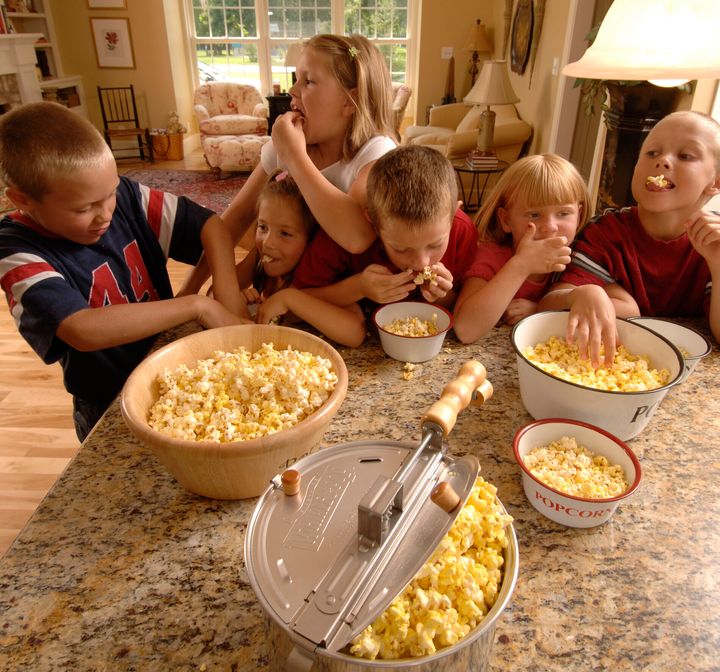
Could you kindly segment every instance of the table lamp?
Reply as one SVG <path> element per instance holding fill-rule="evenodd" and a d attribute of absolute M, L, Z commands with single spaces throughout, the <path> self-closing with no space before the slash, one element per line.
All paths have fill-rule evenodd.
<path fill-rule="evenodd" d="M 286 68 L 292 68 L 291 73 L 291 79 L 293 86 L 297 80 L 295 71 L 299 58 L 301 51 L 302 53 L 303 46 L 301 42 L 290 43 L 287 50 L 284 64 Z"/>
<path fill-rule="evenodd" d="M 658 86 L 676 86 L 692 79 L 720 77 L 720 41 L 717 36 L 720 25 L 720 3 L 716 0 L 685 0 L 673 2 L 666 0 L 615 0 L 609 8 L 593 43 L 578 61 L 567 64 L 562 71 L 565 75 L 590 79 L 609 80 L 647 80 Z"/>
<path fill-rule="evenodd" d="M 495 120 L 495 112 L 490 109 L 491 105 L 511 104 L 520 101 L 512 88 L 508 74 L 506 60 L 485 61 L 477 81 L 470 91 L 465 97 L 463 102 L 469 105 L 485 105 L 486 109 L 482 111 L 480 119 L 480 127 L 477 144 L 477 153 L 486 156 L 494 156 L 493 145 L 493 140 Z"/>
<path fill-rule="evenodd" d="M 472 27 L 464 46 L 464 51 L 471 52 L 471 59 L 469 73 L 471 76 L 471 86 L 474 86 L 479 69 L 478 68 L 479 52 L 493 52 L 493 47 L 487 35 L 485 28 L 479 18 L 473 27 Z"/>

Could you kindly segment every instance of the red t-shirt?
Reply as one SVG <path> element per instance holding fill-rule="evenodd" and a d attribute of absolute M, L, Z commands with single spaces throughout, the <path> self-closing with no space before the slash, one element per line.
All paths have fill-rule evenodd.
<path fill-rule="evenodd" d="M 473 265 L 468 273 L 468 277 L 479 277 L 489 282 L 500 270 L 514 254 L 512 247 L 487 241 L 479 244 Z M 526 279 L 513 298 L 525 299 L 535 302 L 539 302 L 551 286 L 557 279 L 556 274 L 547 274 L 546 278 L 541 282 Z"/>
<path fill-rule="evenodd" d="M 642 315 L 655 316 L 702 316 L 707 310 L 712 279 L 706 261 L 693 247 L 686 233 L 673 240 L 662 241 L 652 238 L 640 223 L 636 206 L 619 210 L 609 210 L 589 223 L 579 235 L 575 243 L 571 263 L 560 277 L 560 281 L 575 285 L 594 284 L 602 286 L 616 282 L 630 293 L 638 304 Z"/>
<path fill-rule="evenodd" d="M 358 254 L 353 254 L 347 251 L 330 238 L 324 230 L 319 229 L 306 249 L 300 262 L 293 274 L 293 285 L 298 288 L 324 287 L 361 272 L 371 264 L 385 265 L 393 274 L 405 269 L 397 269 L 387 256 L 382 242 L 377 238 L 368 249 Z M 477 231 L 469 218 L 464 212 L 457 210 L 454 216 L 447 249 L 440 262 L 453 274 L 453 284 L 456 291 L 468 274 L 475 256 L 477 245 Z"/>

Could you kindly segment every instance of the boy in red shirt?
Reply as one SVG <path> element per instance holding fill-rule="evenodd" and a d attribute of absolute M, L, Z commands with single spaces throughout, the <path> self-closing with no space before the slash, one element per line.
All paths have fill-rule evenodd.
<path fill-rule="evenodd" d="M 707 115 L 688 111 L 674 113 L 662 119 L 651 131 L 642 146 L 632 179 L 632 192 L 638 206 L 619 210 L 609 210 L 589 223 L 576 240 L 571 263 L 551 291 L 540 303 L 541 309 L 570 308 L 567 337 L 570 342 L 577 341 L 581 356 L 588 357 L 596 365 L 600 365 L 600 346 L 604 345 L 604 364 L 612 364 L 617 339 L 615 318 L 641 315 L 662 316 L 708 316 L 711 330 L 717 340 L 720 336 L 720 297 L 716 287 L 720 279 L 720 215 L 701 210 L 711 197 L 720 192 L 720 124 Z"/>
<path fill-rule="evenodd" d="M 287 310 L 294 312 L 292 305 L 307 292 L 332 304 L 346 307 L 363 320 L 362 314 L 357 308 L 359 302 L 377 304 L 413 298 L 452 308 L 461 284 L 475 257 L 477 246 L 477 232 L 468 216 L 458 209 L 456 176 L 450 162 L 435 150 L 420 146 L 402 146 L 390 151 L 375 162 L 368 176 L 368 216 L 379 236 L 364 253 L 352 254 L 343 249 L 322 230 L 318 231 L 293 275 L 293 287 L 275 294 L 261 306 L 260 313 L 263 322 Z"/>

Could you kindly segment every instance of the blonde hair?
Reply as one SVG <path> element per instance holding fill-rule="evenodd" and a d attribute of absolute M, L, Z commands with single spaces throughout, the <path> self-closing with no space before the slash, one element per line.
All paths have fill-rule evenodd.
<path fill-rule="evenodd" d="M 80 169 L 97 168 L 114 159 L 109 147 L 95 127 L 88 121 L 60 104 L 49 102 L 26 103 L 0 116 L 0 175 L 7 185 L 15 187 L 36 201 L 41 201 L 52 189 L 57 178 Z"/>
<path fill-rule="evenodd" d="M 533 207 L 574 203 L 581 205 L 580 220 L 578 224 L 578 231 L 585 225 L 591 213 L 587 187 L 582 177 L 573 164 L 556 154 L 545 153 L 522 158 L 512 164 L 502 173 L 490 195 L 483 204 L 475 219 L 481 240 L 495 242 L 502 245 L 512 244 L 512 235 L 502 230 L 496 210 L 517 203 Z"/>
<path fill-rule="evenodd" d="M 662 118 L 655 126 L 656 127 L 666 120 L 671 119 L 685 118 L 694 121 L 703 125 L 710 131 L 713 137 L 713 144 L 709 147 L 715 158 L 715 165 L 716 173 L 720 173 L 720 123 L 710 115 L 697 111 L 687 110 L 685 111 L 676 111 Z M 647 137 L 649 138 L 652 132 L 652 128 Z"/>
<path fill-rule="evenodd" d="M 367 207 L 369 216 L 376 230 L 381 229 L 383 220 L 390 218 L 404 222 L 410 230 L 420 230 L 429 222 L 445 215 L 452 219 L 457 207 L 457 182 L 454 170 L 448 159 L 435 149 L 418 145 L 407 145 L 398 147 L 381 156 L 373 165 L 368 175 L 367 188 Z"/>
<path fill-rule="evenodd" d="M 322 34 L 310 38 L 304 45 L 328 56 L 330 70 L 341 86 L 355 104 L 355 112 L 343 143 L 343 159 L 350 160 L 370 138 L 376 135 L 385 135 L 397 139 L 392 117 L 392 87 L 390 75 L 384 58 L 378 49 L 371 44 L 368 39 L 360 35 L 345 36 L 329 34 Z"/>

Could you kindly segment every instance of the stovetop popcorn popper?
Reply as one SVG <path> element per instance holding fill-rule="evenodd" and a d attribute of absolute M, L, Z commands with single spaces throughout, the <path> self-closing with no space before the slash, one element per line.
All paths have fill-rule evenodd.
<path fill-rule="evenodd" d="M 397 660 L 366 660 L 348 654 L 348 644 L 381 614 L 417 573 L 446 534 L 471 493 L 480 469 L 478 459 L 472 455 L 455 458 L 447 454 L 443 440 L 454 427 L 459 412 L 470 404 L 481 406 L 493 393 L 482 363 L 467 361 L 421 420 L 422 436 L 419 444 L 386 440 L 357 441 L 327 448 L 300 460 L 294 467 L 276 476 L 255 507 L 245 538 L 245 560 L 251 584 L 266 614 L 270 670 L 347 672 L 372 669 L 429 670 L 485 669 L 493 641 L 496 620 L 509 601 L 517 579 L 518 563 L 517 541 L 511 524 L 507 530 L 508 545 L 505 551 L 503 580 L 493 607 L 476 628 L 458 642 L 427 657 Z"/>

